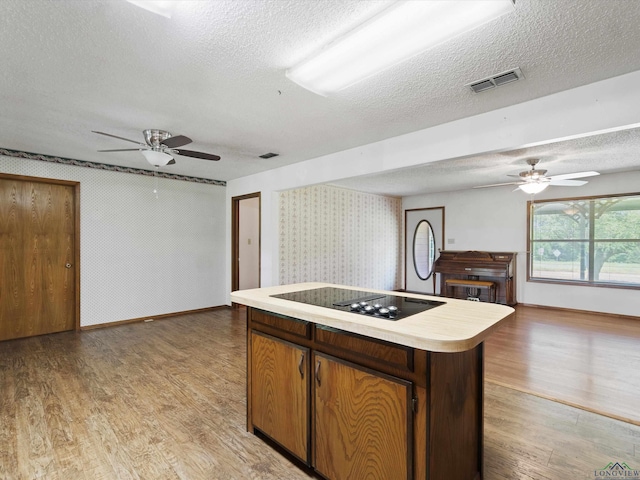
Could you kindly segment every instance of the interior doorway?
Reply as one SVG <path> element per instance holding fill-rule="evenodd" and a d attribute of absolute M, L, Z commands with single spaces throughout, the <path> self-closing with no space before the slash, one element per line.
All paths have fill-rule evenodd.
<path fill-rule="evenodd" d="M 439 288 L 437 284 L 434 291 L 433 273 L 432 269 L 433 263 L 438 256 L 439 251 L 443 249 L 444 241 L 444 207 L 425 208 L 405 210 L 405 291 L 433 294 L 439 294 Z"/>
<path fill-rule="evenodd" d="M 232 291 L 260 287 L 260 247 L 261 243 L 260 224 L 260 192 L 249 194 L 232 198 Z"/>
<path fill-rule="evenodd" d="M 75 182 L 4 174 L 0 174 L 0 340 L 5 340 L 79 329 L 79 183 Z"/>

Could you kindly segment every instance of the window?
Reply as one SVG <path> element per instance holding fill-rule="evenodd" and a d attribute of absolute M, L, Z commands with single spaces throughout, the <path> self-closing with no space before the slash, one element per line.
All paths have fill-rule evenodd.
<path fill-rule="evenodd" d="M 426 220 L 421 220 L 415 229 L 413 243 L 413 258 L 415 271 L 418 277 L 422 280 L 427 280 L 431 275 L 435 258 L 435 238 L 433 229 L 430 223 Z"/>
<path fill-rule="evenodd" d="M 529 202 L 528 280 L 532 281 L 640 288 L 640 193 L 615 196 L 579 198 Z"/>

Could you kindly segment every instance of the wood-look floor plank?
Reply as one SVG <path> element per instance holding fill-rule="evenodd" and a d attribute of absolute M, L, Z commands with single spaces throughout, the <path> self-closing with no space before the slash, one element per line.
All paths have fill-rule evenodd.
<path fill-rule="evenodd" d="M 640 426 L 640 410 L 637 406 L 640 391 L 640 320 L 629 319 L 587 312 L 577 312 L 522 306 L 516 306 L 516 316 L 486 341 L 486 380 L 505 386 L 632 423 Z"/>
<path fill-rule="evenodd" d="M 551 479 L 572 478 L 594 478 L 593 471 L 602 468 L 612 461 L 624 461 L 634 468 L 634 441 L 640 432 L 639 427 L 524 393 L 494 384 L 486 384 L 485 443 L 485 459 L 488 479 L 518 478 L 547 478 Z M 546 461 L 542 455 L 536 456 L 535 451 L 551 452 Z"/>
<path fill-rule="evenodd" d="M 246 332 L 244 311 L 222 310 L 178 317 L 162 321 L 126 325 L 77 333 L 71 332 L 0 343 L 0 478 L 9 480 L 52 479 L 109 480 L 116 479 L 291 480 L 313 478 L 258 437 L 246 432 Z M 522 479 L 534 480 L 587 479 L 611 461 L 624 461 L 633 467 L 640 465 L 640 427 L 492 383 L 485 384 L 485 480 Z M 508 360 L 501 368 L 508 382 L 527 371 L 515 361 L 509 371 L 509 354 L 505 353 L 512 339 L 520 348 L 527 340 L 517 338 L 518 330 L 526 339 L 530 332 L 520 318 L 513 338 L 502 337 L 488 352 L 487 364 Z M 585 370 L 574 362 L 554 365 L 554 374 L 564 377 Z M 584 328 L 590 332 L 610 329 L 612 324 L 604 322 L 605 328 L 590 317 Z M 624 335 L 633 335 L 633 327 L 616 325 Z M 568 319 L 569 330 L 579 328 L 579 321 Z M 544 331 L 539 311 L 532 318 Z M 602 354 L 603 360 L 620 353 L 612 350 Z M 566 345 L 578 345 L 567 338 Z"/>
<path fill-rule="evenodd" d="M 16 445 L 17 434 L 16 429 L 17 425 L 16 412 L 16 401 L 15 378 L 12 378 L 13 368 L 8 365 L 8 360 L 0 361 L 0 478 L 5 478 L 9 479 L 14 478 L 15 472 L 11 465 L 17 456 Z"/>

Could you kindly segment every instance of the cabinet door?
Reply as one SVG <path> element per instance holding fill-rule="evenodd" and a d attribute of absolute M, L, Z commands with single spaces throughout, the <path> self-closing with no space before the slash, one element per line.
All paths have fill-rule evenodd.
<path fill-rule="evenodd" d="M 412 436 L 413 415 L 411 407 L 412 389 L 409 382 L 354 365 L 336 358 L 316 353 L 314 357 L 315 390 L 314 443 L 314 466 L 317 471 L 330 480 L 355 479 L 409 479 L 412 474 Z"/>
<path fill-rule="evenodd" d="M 252 422 L 254 426 L 306 463 L 308 463 L 309 425 L 309 349 L 256 332 L 252 332 L 251 339 L 252 354 L 251 359 L 251 394 Z"/>

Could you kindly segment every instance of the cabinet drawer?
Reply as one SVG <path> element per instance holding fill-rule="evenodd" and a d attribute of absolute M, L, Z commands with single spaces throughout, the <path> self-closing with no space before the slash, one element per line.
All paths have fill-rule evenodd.
<path fill-rule="evenodd" d="M 315 337 L 317 345 L 326 345 L 344 352 L 346 358 L 355 358 L 362 356 L 381 364 L 399 368 L 406 371 L 413 371 L 414 367 L 414 357 L 412 348 L 395 344 L 324 326 L 316 325 L 316 332 Z"/>
<path fill-rule="evenodd" d="M 311 326 L 309 322 L 285 316 L 281 316 L 270 312 L 266 312 L 258 309 L 251 309 L 251 321 L 257 323 L 269 326 L 282 331 L 307 339 L 311 338 Z"/>

